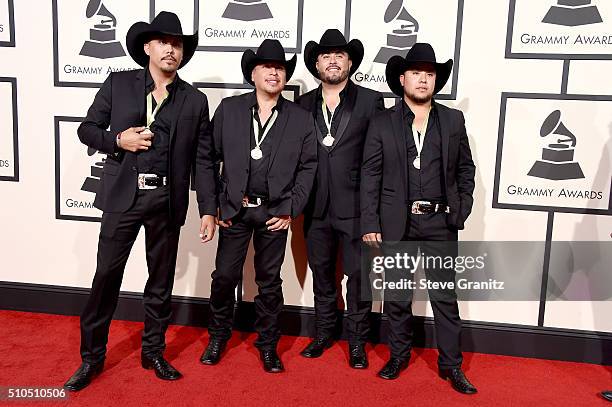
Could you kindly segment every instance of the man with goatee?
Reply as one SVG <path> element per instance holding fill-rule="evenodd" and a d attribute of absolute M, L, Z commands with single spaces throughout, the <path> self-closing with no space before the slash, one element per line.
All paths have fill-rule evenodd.
<path fill-rule="evenodd" d="M 316 332 L 312 341 L 300 354 L 305 357 L 318 358 L 332 345 L 338 321 L 336 271 L 337 257 L 341 255 L 343 272 L 347 277 L 347 305 L 346 324 L 349 340 L 349 366 L 358 369 L 368 368 L 368 361 L 365 348 L 369 327 L 370 299 L 361 297 L 361 236 L 359 224 L 360 210 L 359 194 L 361 161 L 364 141 L 370 119 L 375 113 L 384 109 L 383 97 L 380 93 L 356 85 L 350 78 L 363 60 L 364 50 L 362 43 L 356 38 L 348 42 L 338 29 L 328 29 L 318 43 L 311 41 L 305 46 L 304 59 L 306 66 L 313 76 L 321 81 L 320 86 L 299 98 L 298 103 L 310 111 L 315 120 L 319 162 L 315 184 L 305 213 L 304 232 L 307 244 L 308 263 L 312 270 L 316 323 Z"/>
<path fill-rule="evenodd" d="M 178 380 L 182 375 L 162 356 L 165 349 L 165 333 L 171 318 L 171 299 L 180 229 L 185 221 L 188 206 L 190 174 L 197 158 L 196 176 L 200 186 L 200 205 L 202 242 L 212 240 L 215 230 L 216 201 L 209 116 L 206 96 L 178 77 L 177 71 L 188 63 L 197 49 L 198 35 L 184 35 L 178 18 L 174 13 L 160 12 L 151 23 L 137 22 L 127 32 L 126 45 L 131 56 L 143 69 L 111 73 L 98 92 L 78 132 L 79 139 L 89 147 L 107 154 L 94 204 L 103 211 L 98 244 L 97 267 L 88 299 L 81 316 L 81 365 L 64 386 L 68 391 L 78 391 L 86 387 L 103 369 L 110 325 L 117 303 L 125 266 L 140 229 L 144 227 L 148 275 L 143 295 L 144 311 L 141 362 L 143 368 L 154 370 L 158 378 L 165 380 Z"/>

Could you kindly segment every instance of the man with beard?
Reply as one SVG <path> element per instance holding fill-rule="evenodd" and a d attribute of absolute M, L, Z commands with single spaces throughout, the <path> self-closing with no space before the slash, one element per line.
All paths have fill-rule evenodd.
<path fill-rule="evenodd" d="M 311 41 L 305 46 L 304 57 L 306 66 L 313 76 L 321 81 L 320 86 L 302 96 L 297 102 L 311 112 L 316 122 L 319 162 L 316 180 L 305 215 L 304 230 L 307 246 L 308 263 L 313 272 L 313 285 L 316 320 L 316 333 L 314 339 L 300 354 L 305 357 L 318 358 L 332 343 L 337 317 L 336 259 L 341 252 L 343 270 L 347 277 L 347 328 L 349 339 L 349 363 L 352 368 L 363 369 L 369 365 L 364 347 L 369 329 L 368 315 L 371 309 L 371 300 L 361 297 L 361 236 L 359 224 L 360 209 L 359 198 L 359 179 L 364 140 L 370 119 L 376 112 L 384 109 L 383 98 L 380 93 L 356 85 L 348 78 L 356 71 L 363 59 L 364 51 L 362 43 L 356 39 L 347 42 L 341 32 L 335 29 L 328 29 L 318 43 Z"/>
<path fill-rule="evenodd" d="M 148 275 L 143 297 L 145 315 L 141 358 L 142 368 L 154 370 L 159 379 L 176 380 L 182 375 L 164 359 L 165 334 L 171 315 L 171 299 L 180 229 L 185 221 L 188 204 L 190 172 L 197 158 L 198 164 L 196 174 L 201 190 L 200 203 L 202 242 L 212 240 L 215 230 L 216 203 L 213 162 L 211 158 L 212 138 L 208 132 L 210 123 L 206 96 L 178 77 L 177 70 L 185 66 L 194 54 L 198 41 L 198 35 L 183 35 L 179 19 L 174 13 L 162 12 L 151 23 L 137 22 L 127 32 L 126 44 L 131 57 L 145 69 L 112 73 L 103 84 L 78 131 L 79 138 L 85 145 L 107 154 L 99 187 L 94 204 L 103 211 L 98 246 L 97 267 L 89 297 L 81 316 L 81 366 L 64 385 L 67 390 L 78 391 L 89 385 L 93 377 L 102 372 L 111 320 L 116 307 L 125 266 L 140 229 L 144 225 Z"/>
<path fill-rule="evenodd" d="M 423 254 L 446 256 L 436 250 L 448 250 L 456 255 L 458 235 L 472 209 L 475 171 L 462 112 L 452 109 L 433 101 L 433 96 L 443 88 L 451 73 L 452 60 L 442 63 L 436 63 L 434 51 L 430 44 L 416 43 L 404 58 L 395 55 L 387 62 L 386 77 L 390 89 L 402 99 L 399 103 L 374 118 L 369 128 L 364 149 L 361 191 L 363 240 L 375 247 L 382 242 L 414 241 Z M 467 394 L 476 393 L 476 389 L 466 378 L 461 368 L 462 358 L 460 347 L 461 320 L 455 290 L 428 290 L 434 315 L 437 345 L 439 352 L 438 365 L 441 378 L 448 379 L 457 391 Z M 412 297 L 389 301 L 385 290 L 384 311 L 389 321 L 389 335 L 390 359 L 379 373 L 380 378 L 394 379 L 407 367 L 410 356 L 412 333 L 410 327 Z M 455 281 L 455 269 L 443 268 L 424 271 L 429 280 Z"/>
<path fill-rule="evenodd" d="M 209 342 L 200 360 L 203 364 L 212 365 L 217 364 L 231 334 L 236 288 L 240 280 L 250 241 L 253 237 L 255 278 L 259 291 L 253 302 L 256 310 L 255 329 L 258 335 L 255 345 L 259 350 L 264 370 L 270 373 L 280 373 L 285 370 L 276 350 L 280 335 L 278 319 L 283 306 L 282 280 L 280 274 L 285 252 L 289 226 L 293 218 L 301 214 L 306 204 L 316 171 L 316 143 L 312 117 L 302 108 L 282 96 L 281 92 L 296 68 L 296 56 L 286 61 L 283 48 L 278 40 L 265 39 L 255 53 L 251 50 L 245 51 L 242 58 L 242 69 L 245 80 L 256 88 L 253 92 L 223 99 L 214 116 L 214 157 L 223 165 L 219 180 L 219 238 L 215 269 L 212 275 L 210 303 Z"/>

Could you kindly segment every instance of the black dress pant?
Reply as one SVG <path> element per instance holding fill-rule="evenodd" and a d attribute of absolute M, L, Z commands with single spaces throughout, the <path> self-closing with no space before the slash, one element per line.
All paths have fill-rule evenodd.
<path fill-rule="evenodd" d="M 209 331 L 210 336 L 225 340 L 231 337 L 236 288 L 242 277 L 242 272 L 251 238 L 253 237 L 255 278 L 259 293 L 254 299 L 256 313 L 255 328 L 258 335 L 255 345 L 262 350 L 275 349 L 280 337 L 278 318 L 283 306 L 282 280 L 280 276 L 281 268 L 284 259 L 288 230 L 269 231 L 266 223 L 271 217 L 265 204 L 254 208 L 243 208 L 232 220 L 232 224 L 229 228 L 220 227 L 215 270 L 212 274 Z"/>
<path fill-rule="evenodd" d="M 440 368 L 459 368 L 462 363 L 462 356 L 460 348 L 461 321 L 459 314 L 456 293 L 452 290 L 429 290 L 430 301 L 434 315 L 435 335 L 439 353 L 438 364 Z M 419 250 L 429 256 L 457 256 L 457 231 L 450 230 L 446 224 L 446 216 L 443 212 L 435 214 L 410 215 L 405 234 L 401 241 L 419 241 Z M 409 360 L 412 342 L 412 329 L 410 324 L 412 316 L 411 301 L 385 301 L 384 310 L 389 322 L 389 336 L 388 341 L 391 352 L 391 357 L 403 360 Z M 425 268 L 425 277 L 430 281 L 455 281 L 455 271 L 449 268 L 437 269 L 429 269 Z M 426 243 L 431 240 L 431 244 Z"/>
<path fill-rule="evenodd" d="M 361 242 L 359 218 L 340 219 L 333 215 L 332 211 L 328 210 L 326 215 L 321 218 L 308 217 L 305 221 L 304 233 L 306 238 L 308 262 L 313 274 L 313 285 L 317 336 L 330 337 L 334 334 L 338 316 L 337 303 L 336 264 L 339 251 L 342 256 L 342 265 L 344 273 L 347 277 L 347 295 L 346 301 L 347 307 L 346 324 L 350 345 L 365 344 L 369 330 L 369 314 L 371 310 L 371 301 L 360 298 L 361 288 Z"/>
<path fill-rule="evenodd" d="M 169 213 L 169 195 L 168 186 L 150 190 L 139 190 L 135 202 L 129 210 L 123 213 L 103 213 L 97 253 L 97 267 L 89 297 L 81 316 L 81 354 L 83 361 L 91 363 L 101 362 L 105 357 L 110 323 L 117 305 L 119 292 L 126 263 L 141 226 L 145 229 L 146 258 L 149 276 L 145 285 L 143 298 L 145 315 L 144 329 L 142 337 L 142 353 L 150 357 L 163 352 L 165 348 L 165 334 L 171 315 L 171 299 L 180 229 L 171 220 Z"/>

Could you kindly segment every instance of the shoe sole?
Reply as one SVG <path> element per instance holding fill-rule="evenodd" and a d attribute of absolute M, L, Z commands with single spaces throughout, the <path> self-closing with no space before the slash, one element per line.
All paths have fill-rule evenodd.
<path fill-rule="evenodd" d="M 268 373 L 274 374 L 283 373 L 285 370 L 284 369 L 276 370 L 277 369 L 273 370 L 268 370 L 264 369 L 265 372 Z"/>
<path fill-rule="evenodd" d="M 368 364 L 362 365 L 351 365 L 349 362 L 349 366 L 354 369 L 359 370 L 364 370 L 368 368 L 369 366 Z"/>
<path fill-rule="evenodd" d="M 319 354 L 313 354 L 305 353 L 301 352 L 300 354 L 301 356 L 306 358 L 313 359 L 321 357 L 323 354 L 323 352 L 322 352 Z"/>
<path fill-rule="evenodd" d="M 394 380 L 398 378 L 399 376 L 400 375 L 394 376 L 384 376 L 380 374 L 377 375 L 377 376 L 382 379 L 387 380 Z"/>
<path fill-rule="evenodd" d="M 200 362 L 201 364 L 211 366 L 216 365 L 218 364 L 220 360 L 214 361 L 204 360 L 200 359 Z"/>

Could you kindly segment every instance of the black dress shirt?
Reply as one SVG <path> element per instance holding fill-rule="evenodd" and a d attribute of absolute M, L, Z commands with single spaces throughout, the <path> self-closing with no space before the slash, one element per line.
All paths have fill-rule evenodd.
<path fill-rule="evenodd" d="M 413 162 L 417 156 L 417 151 L 412 132 L 412 126 L 415 116 L 408 105 L 404 102 L 402 103 L 403 113 L 403 117 L 408 163 L 408 195 L 410 201 L 422 200 L 439 201 L 445 201 L 442 153 L 442 143 L 436 108 L 434 104 L 431 109 L 422 150 L 420 156 L 420 171 L 414 167 Z"/>
<path fill-rule="evenodd" d="M 256 160 L 250 157 L 250 165 L 249 178 L 246 193 L 248 197 L 257 197 L 265 199 L 269 199 L 269 192 L 267 179 L 270 160 L 270 156 L 272 152 L 273 140 L 275 133 L 270 129 L 263 142 L 259 146 L 262 152 L 262 159 Z M 265 130 L 270 126 L 270 122 L 276 110 L 281 111 L 283 103 L 283 98 L 279 97 L 277 104 L 272 110 L 272 113 L 265 123 L 261 123 L 258 111 L 259 110 L 256 96 L 254 91 L 250 107 L 252 113 L 253 108 L 255 112 L 254 116 L 259 130 L 259 135 L 260 141 Z M 250 134 L 250 150 L 254 149 L 256 145 L 254 129 L 252 122 Z"/>
<path fill-rule="evenodd" d="M 173 82 L 165 87 L 168 92 L 168 96 L 163 102 L 155 116 L 155 121 L 150 125 L 150 130 L 154 135 L 152 139 L 152 144 L 148 149 L 138 153 L 137 159 L 138 173 L 156 174 L 160 176 L 167 176 L 168 172 L 168 160 L 170 137 L 174 107 L 174 90 L 177 82 L 176 77 Z M 153 92 L 155 88 L 155 84 L 148 69 L 145 69 L 145 107 L 146 105 L 146 98 L 148 94 Z M 158 104 L 152 96 L 152 106 L 154 110 Z"/>

